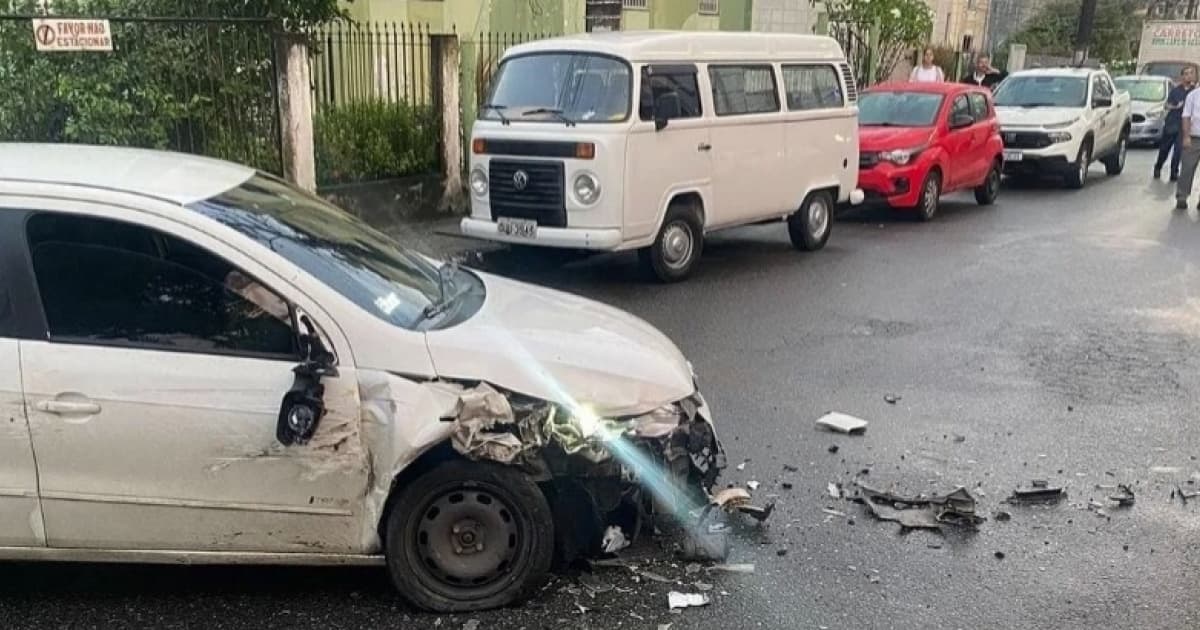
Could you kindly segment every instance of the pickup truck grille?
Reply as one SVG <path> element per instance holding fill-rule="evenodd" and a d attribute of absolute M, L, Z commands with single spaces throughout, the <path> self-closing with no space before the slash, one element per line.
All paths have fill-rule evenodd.
<path fill-rule="evenodd" d="M 1006 148 L 1025 149 L 1037 149 L 1049 147 L 1053 144 L 1048 135 L 1041 132 L 1018 132 L 1006 131 L 1002 133 L 1003 144 Z"/>
<path fill-rule="evenodd" d="M 492 159 L 489 166 L 489 190 L 491 211 L 493 220 L 503 217 L 530 219 L 537 221 L 538 225 L 548 227 L 566 227 L 564 164 L 557 161 L 521 161 Z"/>

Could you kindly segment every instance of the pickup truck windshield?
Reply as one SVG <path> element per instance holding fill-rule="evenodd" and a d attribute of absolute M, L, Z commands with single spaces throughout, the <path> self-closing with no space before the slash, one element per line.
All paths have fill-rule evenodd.
<path fill-rule="evenodd" d="M 351 214 L 269 175 L 257 174 L 244 183 L 214 197 L 191 204 L 190 208 L 240 232 L 267 247 L 375 316 L 400 327 L 413 330 L 448 326 L 473 313 L 481 302 L 482 285 L 473 275 L 460 270 L 455 282 L 467 299 L 450 310 L 438 305 L 446 317 L 430 318 L 427 313 L 446 295 L 439 279 L 439 268 L 425 258 L 399 245 L 395 241 Z"/>
<path fill-rule="evenodd" d="M 1087 105 L 1087 79 L 1082 77 L 1054 76 L 1011 76 L 998 86 L 994 95 L 995 105 L 1001 107 L 1066 107 L 1081 108 Z"/>
<path fill-rule="evenodd" d="M 489 100 L 480 113 L 481 118 L 493 120 L 552 122 L 571 124 L 622 121 L 629 117 L 631 102 L 631 72 L 629 64 L 608 56 L 579 53 L 542 53 L 509 58 L 501 64 Z"/>
<path fill-rule="evenodd" d="M 943 99 L 943 95 L 919 92 L 880 91 L 863 93 L 859 101 L 859 126 L 879 126 L 922 127 L 933 126 Z"/>
<path fill-rule="evenodd" d="M 1116 79 L 1115 84 L 1118 89 L 1128 91 L 1132 100 L 1147 102 L 1163 102 L 1167 97 L 1167 91 L 1166 84 L 1160 79 Z"/>

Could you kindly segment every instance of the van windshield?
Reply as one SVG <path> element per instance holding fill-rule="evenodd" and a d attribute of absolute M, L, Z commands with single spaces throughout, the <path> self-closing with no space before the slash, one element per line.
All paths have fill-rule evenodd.
<path fill-rule="evenodd" d="M 580 53 L 542 53 L 509 58 L 501 64 L 489 99 L 480 113 L 481 118 L 495 120 L 576 123 L 589 123 L 623 121 L 629 117 L 631 102 L 631 72 L 629 64 L 608 56 Z"/>

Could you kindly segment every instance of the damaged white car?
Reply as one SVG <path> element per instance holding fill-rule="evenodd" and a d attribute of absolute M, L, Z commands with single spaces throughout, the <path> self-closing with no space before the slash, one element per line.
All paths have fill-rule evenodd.
<path fill-rule="evenodd" d="M 703 504 L 724 460 L 690 366 L 668 338 L 633 316 L 587 300 L 443 264 L 406 250 L 345 212 L 253 169 L 199 157 L 117 148 L 0 144 L 0 559 L 212 563 L 386 564 L 402 596 L 418 607 L 442 611 L 471 610 L 513 603 L 544 577 L 554 560 L 598 550 L 606 528 L 635 536 L 642 517 L 656 509 L 690 511 Z"/>

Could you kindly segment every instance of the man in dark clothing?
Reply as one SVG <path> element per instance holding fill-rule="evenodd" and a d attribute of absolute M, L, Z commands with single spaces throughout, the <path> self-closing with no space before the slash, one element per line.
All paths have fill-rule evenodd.
<path fill-rule="evenodd" d="M 1177 181 L 1180 172 L 1181 150 L 1180 144 L 1181 140 L 1182 109 L 1188 95 L 1195 87 L 1196 82 L 1195 69 L 1190 66 L 1186 66 L 1181 73 L 1179 80 L 1170 92 L 1165 107 L 1167 113 L 1164 123 L 1164 128 L 1154 169 L 1154 179 L 1161 179 L 1162 169 L 1169 155 L 1171 156 L 1170 175 L 1170 181 Z"/>
<path fill-rule="evenodd" d="M 1002 81 L 1007 77 L 1007 73 L 992 67 L 990 57 L 983 53 L 976 58 L 975 67 L 973 71 L 962 78 L 961 82 L 963 83 L 981 86 L 991 89 L 998 83 Z"/>

